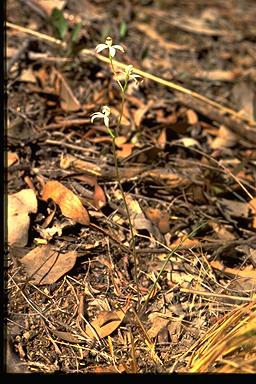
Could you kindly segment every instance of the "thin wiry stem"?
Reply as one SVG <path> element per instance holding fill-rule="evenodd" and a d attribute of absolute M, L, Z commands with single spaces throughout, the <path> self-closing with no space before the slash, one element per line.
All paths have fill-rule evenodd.
<path fill-rule="evenodd" d="M 115 136 L 117 135 L 113 134 L 115 135 L 111 135 L 112 139 L 112 146 L 114 158 L 115 167 L 116 171 L 116 175 L 118 183 L 121 193 L 128 219 L 129 225 L 132 241 L 132 249 L 134 260 L 134 278 L 137 288 L 138 295 L 140 295 L 138 283 L 138 271 L 137 266 L 138 262 L 137 257 L 135 245 L 135 239 L 132 222 L 131 223 L 131 218 L 123 189 L 120 178 L 119 170 L 116 152 L 115 141 Z M 116 80 L 120 88 L 121 92 L 122 101 L 121 102 L 121 110 L 118 121 L 117 126 L 117 130 L 119 130 L 121 122 L 123 116 L 125 97 L 125 91 L 127 87 L 128 78 L 126 78 L 124 88 L 121 83 L 118 79 Z M 110 54 L 109 57 L 112 69 L 114 74 L 116 74 L 113 64 L 112 56 Z"/>

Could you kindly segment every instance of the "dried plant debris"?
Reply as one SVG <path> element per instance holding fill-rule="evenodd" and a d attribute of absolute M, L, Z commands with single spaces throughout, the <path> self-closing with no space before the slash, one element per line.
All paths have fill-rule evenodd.
<path fill-rule="evenodd" d="M 54 0 L 26 1 L 10 0 L 6 8 L 6 24 L 7 122 L 5 170 L 6 194 L 6 213 L 5 294 L 7 298 L 5 319 L 8 344 L 5 370 L 12 372 L 79 374 L 94 373 L 255 373 L 256 225 L 256 194 L 255 33 L 256 3 L 250 0 L 222 2 L 217 0 L 192 2 L 144 1 L 143 6 L 134 0 L 121 2 Z"/>

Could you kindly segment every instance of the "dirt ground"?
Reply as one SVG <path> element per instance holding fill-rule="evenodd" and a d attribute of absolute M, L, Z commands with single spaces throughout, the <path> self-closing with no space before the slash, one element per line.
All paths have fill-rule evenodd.
<path fill-rule="evenodd" d="M 214 373 L 254 373 L 256 368 L 256 54 L 256 4 L 254 0 L 109 1 L 99 0 L 9 0 L 6 4 L 6 83 L 7 105 L 6 128 L 6 180 L 8 199 L 8 246 L 5 256 L 5 285 L 6 371 L 18 373 Z M 113 41 L 112 49 L 94 50 L 110 36 Z M 112 66 L 107 52 L 112 52 Z"/>

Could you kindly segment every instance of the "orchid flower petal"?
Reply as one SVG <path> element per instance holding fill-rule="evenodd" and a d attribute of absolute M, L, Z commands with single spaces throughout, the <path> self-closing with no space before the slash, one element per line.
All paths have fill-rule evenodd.
<path fill-rule="evenodd" d="M 111 112 L 110 108 L 107 106 L 103 106 L 102 108 L 102 112 L 105 116 L 109 116 Z"/>
<path fill-rule="evenodd" d="M 124 48 L 122 46 L 118 45 L 113 45 L 112 48 L 122 51 L 124 54 Z"/>
<path fill-rule="evenodd" d="M 109 128 L 109 120 L 108 116 L 104 116 L 104 123 L 107 128 Z"/>
<path fill-rule="evenodd" d="M 98 45 L 97 45 L 95 49 L 96 49 L 96 53 L 97 51 L 98 53 L 105 49 L 106 49 L 110 48 L 105 44 L 100 44 Z"/>
<path fill-rule="evenodd" d="M 109 47 L 109 53 L 113 58 L 115 55 L 116 51 L 114 47 Z"/>
<path fill-rule="evenodd" d="M 103 118 L 106 116 L 100 112 L 98 112 L 94 113 L 91 117 L 91 122 L 93 122 L 95 118 Z"/>

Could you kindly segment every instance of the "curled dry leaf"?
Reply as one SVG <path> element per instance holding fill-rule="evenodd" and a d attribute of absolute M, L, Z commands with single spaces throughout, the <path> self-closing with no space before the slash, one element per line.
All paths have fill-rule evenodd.
<path fill-rule="evenodd" d="M 34 191 L 30 189 L 26 189 L 12 195 L 8 196 L 8 244 L 18 247 L 23 247 L 27 245 L 28 239 L 28 231 L 30 223 L 29 213 L 36 213 L 38 208 L 37 200 Z"/>
<path fill-rule="evenodd" d="M 99 338 L 103 338 L 109 335 L 114 331 L 116 330 L 123 320 L 127 310 L 127 305 L 125 308 L 115 311 L 104 311 L 99 314 L 95 320 L 90 323 L 90 325 L 87 324 L 85 330 L 85 331 L 89 337 L 95 338 L 95 333 L 96 333 Z M 95 332 L 93 332 L 94 329 Z"/>
<path fill-rule="evenodd" d="M 61 253 L 55 250 L 52 246 L 48 245 L 45 245 L 37 247 L 25 255 L 20 261 L 23 265 L 28 276 L 30 276 L 32 281 L 36 285 L 52 284 L 58 280 L 62 276 L 70 270 L 72 269 L 75 264 L 77 256 L 77 252 L 73 251 L 65 253 Z"/>
<path fill-rule="evenodd" d="M 88 213 L 86 209 L 82 204 L 79 198 L 71 191 L 62 184 L 57 181 L 49 181 L 45 184 L 42 196 L 42 200 L 47 200 L 50 198 L 57 204 L 58 204 L 60 208 L 63 215 L 81 224 L 85 225 L 89 225 L 90 221 Z"/>

